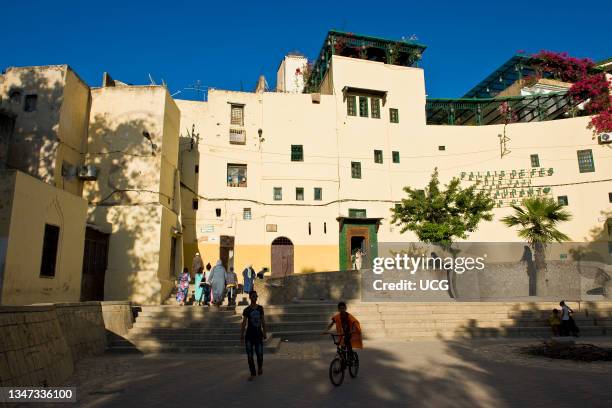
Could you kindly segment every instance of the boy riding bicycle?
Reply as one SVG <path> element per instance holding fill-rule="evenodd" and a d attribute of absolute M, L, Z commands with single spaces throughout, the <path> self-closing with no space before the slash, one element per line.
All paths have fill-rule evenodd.
<path fill-rule="evenodd" d="M 340 312 L 333 316 L 326 330 L 323 334 L 328 334 L 329 330 L 335 325 L 337 334 L 343 336 L 340 340 L 340 344 L 346 346 L 348 359 L 351 360 L 353 355 L 353 348 L 359 349 L 363 348 L 361 327 L 359 321 L 347 311 L 347 307 L 345 302 L 338 302 L 338 311 Z"/>

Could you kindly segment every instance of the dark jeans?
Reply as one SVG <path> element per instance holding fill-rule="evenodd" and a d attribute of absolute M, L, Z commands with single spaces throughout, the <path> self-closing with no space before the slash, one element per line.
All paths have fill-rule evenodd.
<path fill-rule="evenodd" d="M 211 289 L 210 285 L 206 284 L 204 287 L 203 291 L 203 295 L 204 301 L 206 304 L 210 303 L 211 299 Z"/>
<path fill-rule="evenodd" d="M 260 341 L 254 341 L 251 339 L 245 339 L 245 345 L 248 361 L 250 372 L 252 376 L 256 375 L 255 365 L 253 356 L 253 352 L 255 352 L 257 359 L 257 365 L 259 370 L 261 370 L 263 365 L 263 341 L 259 340 Z"/>
<path fill-rule="evenodd" d="M 236 288 L 234 287 L 229 287 L 228 289 L 227 287 L 227 292 L 228 304 L 232 304 L 234 302 L 236 295 Z"/>
<path fill-rule="evenodd" d="M 345 338 L 344 342 L 346 349 L 347 353 L 346 356 L 348 361 L 351 361 L 353 357 L 353 351 L 351 341 L 351 334 L 349 334 L 345 336 Z"/>
<path fill-rule="evenodd" d="M 560 330 L 560 335 L 563 336 L 569 336 L 570 334 L 577 337 L 580 331 L 572 317 L 571 316 L 569 320 L 563 320 L 561 321 Z"/>

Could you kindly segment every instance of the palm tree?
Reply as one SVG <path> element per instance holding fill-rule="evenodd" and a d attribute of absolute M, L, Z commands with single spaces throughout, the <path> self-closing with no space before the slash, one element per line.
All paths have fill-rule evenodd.
<path fill-rule="evenodd" d="M 514 214 L 505 217 L 500 220 L 509 227 L 519 227 L 518 235 L 526 240 L 535 254 L 536 285 L 536 295 L 546 295 L 546 284 L 547 280 L 546 273 L 545 251 L 548 244 L 552 242 L 558 242 L 569 241 L 569 237 L 557 229 L 557 225 L 561 222 L 570 220 L 572 216 L 568 211 L 563 209 L 563 205 L 549 198 L 535 197 L 524 199 L 521 206 L 515 205 L 510 206 L 514 209 Z"/>

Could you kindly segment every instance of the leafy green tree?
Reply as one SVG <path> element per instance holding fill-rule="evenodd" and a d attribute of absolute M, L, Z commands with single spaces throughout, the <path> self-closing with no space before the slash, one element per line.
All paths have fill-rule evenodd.
<path fill-rule="evenodd" d="M 493 217 L 492 210 L 494 202 L 485 191 L 476 191 L 477 183 L 466 188 L 462 188 L 460 179 L 455 177 L 443 188 L 441 188 L 436 167 L 425 190 L 417 190 L 406 186 L 404 190 L 408 196 L 392 210 L 392 223 L 401 227 L 401 234 L 409 230 L 415 233 L 420 241 L 438 245 L 449 250 L 456 239 L 466 239 L 471 232 L 476 230 L 481 220 L 491 221 Z"/>
<path fill-rule="evenodd" d="M 554 242 L 558 242 L 569 241 L 569 237 L 557 229 L 558 224 L 562 222 L 569 221 L 572 217 L 568 211 L 563 209 L 563 205 L 549 198 L 533 197 L 522 200 L 522 206 L 514 205 L 510 206 L 514 209 L 514 214 L 504 217 L 501 221 L 509 227 L 519 227 L 518 235 L 528 242 L 534 254 L 536 274 L 536 295 L 546 295 L 546 284 L 547 280 L 545 255 L 545 251 L 548 244 Z"/>

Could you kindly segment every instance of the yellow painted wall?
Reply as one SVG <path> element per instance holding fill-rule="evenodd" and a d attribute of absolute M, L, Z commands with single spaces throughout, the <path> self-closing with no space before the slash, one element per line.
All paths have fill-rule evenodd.
<path fill-rule="evenodd" d="M 4 264 L 2 294 L 1 302 L 5 305 L 18 305 L 48 302 L 75 302 L 80 300 L 82 263 L 85 229 L 86 203 L 83 199 L 49 185 L 22 172 L 4 171 L 0 177 L 4 185 L 12 185 L 12 197 L 10 223 L 8 230 L 8 237 L 0 237 L 0 240 L 8 238 Z M 60 227 L 60 233 L 56 265 L 56 277 L 40 277 L 40 271 L 45 223 L 53 224 Z M 8 225 L 4 217 L 4 226 Z"/>
<path fill-rule="evenodd" d="M 67 165 L 78 166 L 83 164 L 87 147 L 87 137 L 90 105 L 91 101 L 89 87 L 67 66 L 64 72 L 64 83 L 63 96 L 59 118 L 58 135 L 60 142 L 58 146 L 56 165 L 54 171 L 55 186 L 79 196 L 82 195 L 83 182 L 76 177 L 62 177 L 62 166 L 65 161 Z"/>
<path fill-rule="evenodd" d="M 139 303 L 160 303 L 168 296 L 172 282 L 170 260 L 170 246 L 173 227 L 180 233 L 181 225 L 178 219 L 180 200 L 175 194 L 175 171 L 177 159 L 179 114 L 165 87 L 157 86 L 103 87 L 93 90 L 88 143 L 88 163 L 95 164 L 100 170 L 98 180 L 85 185 L 84 194 L 90 203 L 88 221 L 111 233 L 109 245 L 109 263 L 105 281 L 105 300 L 129 300 Z M 180 269 L 182 262 L 182 243 L 179 239 L 175 269 Z M 151 142 L 142 135 L 145 131 L 151 136 Z"/>

